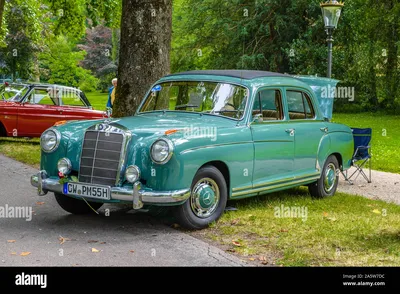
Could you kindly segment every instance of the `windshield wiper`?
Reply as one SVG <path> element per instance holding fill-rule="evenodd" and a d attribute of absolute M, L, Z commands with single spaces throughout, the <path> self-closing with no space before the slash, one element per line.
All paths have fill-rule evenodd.
<path fill-rule="evenodd" d="M 200 107 L 198 105 L 188 104 L 183 104 L 185 105 L 181 105 L 175 106 L 175 109 L 179 109 L 191 107 L 196 107 L 196 108 Z"/>

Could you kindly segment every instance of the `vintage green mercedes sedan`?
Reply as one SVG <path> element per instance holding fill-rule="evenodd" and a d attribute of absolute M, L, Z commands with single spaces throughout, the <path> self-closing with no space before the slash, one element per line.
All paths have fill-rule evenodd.
<path fill-rule="evenodd" d="M 38 190 L 39 196 L 53 191 L 57 201 L 65 211 L 76 214 L 89 213 L 100 208 L 103 203 L 131 202 L 134 209 L 151 206 L 174 206 L 175 215 L 182 226 L 193 229 L 200 229 L 215 221 L 223 214 L 228 200 L 254 196 L 304 185 L 308 186 L 311 195 L 320 198 L 334 195 L 338 184 L 338 172 L 349 168 L 353 150 L 353 140 L 351 128 L 330 122 L 333 100 L 321 96 L 325 87 L 336 86 L 337 81 L 323 78 L 293 76 L 262 71 L 214 70 L 210 71 L 193 71 L 165 76 L 151 87 L 134 116 L 124 118 L 60 123 L 44 132 L 41 137 L 41 171 L 31 177 L 31 182 Z"/>

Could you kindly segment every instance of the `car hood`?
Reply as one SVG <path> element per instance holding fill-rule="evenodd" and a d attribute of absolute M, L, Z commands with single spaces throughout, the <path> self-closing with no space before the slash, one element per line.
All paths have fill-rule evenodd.
<path fill-rule="evenodd" d="M 193 129 L 201 127 L 209 127 L 226 128 L 236 126 L 237 121 L 213 115 L 208 115 L 196 113 L 159 112 L 159 113 L 140 114 L 136 116 L 110 120 L 112 124 L 119 124 L 137 134 L 142 133 L 153 133 L 164 132 L 168 130 L 174 130 Z"/>
<path fill-rule="evenodd" d="M 234 120 L 214 115 L 199 114 L 197 113 L 158 112 L 156 113 L 149 113 L 132 116 L 130 117 L 95 120 L 85 121 L 71 121 L 61 126 L 57 127 L 62 134 L 72 140 L 81 140 L 85 131 L 94 125 L 104 123 L 113 125 L 117 127 L 121 126 L 130 131 L 134 136 L 143 137 L 157 136 L 164 135 L 167 130 L 195 131 L 201 128 L 218 128 L 219 130 L 229 128 L 234 128 L 238 122 Z"/>

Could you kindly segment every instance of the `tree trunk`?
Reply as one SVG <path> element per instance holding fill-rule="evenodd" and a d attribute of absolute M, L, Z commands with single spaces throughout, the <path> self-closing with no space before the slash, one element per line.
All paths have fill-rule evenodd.
<path fill-rule="evenodd" d="M 5 3 L 5 0 L 0 0 L 0 28 L 2 27 L 3 15 Z"/>
<path fill-rule="evenodd" d="M 379 108 L 379 103 L 377 93 L 377 86 L 376 71 L 375 66 L 376 68 L 376 60 L 374 56 L 375 47 L 373 42 L 370 42 L 369 47 L 368 57 L 369 61 L 369 71 L 368 75 L 370 83 L 367 86 L 367 91 L 369 104 L 372 110 L 377 111 Z M 371 40 L 373 40 L 373 36 L 371 36 Z"/>
<path fill-rule="evenodd" d="M 119 117 L 133 115 L 150 86 L 158 79 L 170 72 L 170 55 L 172 27 L 172 0 L 123 0 L 122 7 L 121 33 L 119 63 L 118 72 L 118 84 L 116 92 L 116 99 L 113 108 L 113 117 Z"/>
<path fill-rule="evenodd" d="M 398 16 L 396 15 L 394 20 L 389 24 L 387 34 L 387 42 L 388 54 L 386 66 L 386 73 L 385 82 L 386 86 L 385 93 L 385 99 L 384 97 L 383 105 L 386 109 L 391 110 L 395 109 L 395 101 L 398 91 L 398 53 L 398 37 L 399 31 L 398 20 Z M 394 1 L 388 1 L 388 10 L 393 12 L 394 8 Z"/>

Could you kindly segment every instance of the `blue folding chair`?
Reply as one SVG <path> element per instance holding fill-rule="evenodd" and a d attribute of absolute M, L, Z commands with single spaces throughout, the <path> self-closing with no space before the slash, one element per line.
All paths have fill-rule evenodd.
<path fill-rule="evenodd" d="M 371 155 L 370 151 L 371 147 L 370 144 L 372 136 L 372 128 L 359 129 L 361 128 L 352 128 L 354 144 L 354 153 L 352 159 L 352 164 L 356 169 L 349 177 L 347 171 L 342 173 L 346 181 L 352 185 L 353 183 L 353 181 L 356 180 L 360 174 L 365 178 L 368 183 L 371 183 Z M 369 175 L 366 174 L 363 169 L 365 168 L 368 162 L 369 168 Z M 354 180 L 353 180 L 351 179 L 355 176 Z"/>

